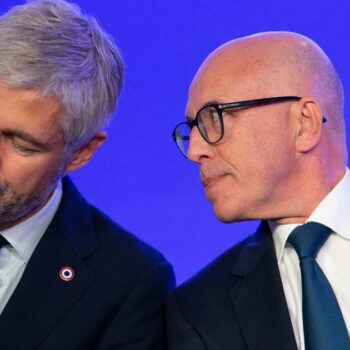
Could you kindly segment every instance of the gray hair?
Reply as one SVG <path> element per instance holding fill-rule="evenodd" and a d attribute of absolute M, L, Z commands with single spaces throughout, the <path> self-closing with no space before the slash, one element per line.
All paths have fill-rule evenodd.
<path fill-rule="evenodd" d="M 123 60 L 117 47 L 110 36 L 102 30 L 94 18 L 81 13 L 79 7 L 62 0 L 34 0 L 22 5 L 14 7 L 0 18 L 0 82 L 10 88 L 39 89 L 44 96 L 55 96 L 61 104 L 63 111 L 63 118 L 62 125 L 65 141 L 66 150 L 74 151 L 85 144 L 98 132 L 106 126 L 115 108 L 122 87 L 124 68 Z"/>

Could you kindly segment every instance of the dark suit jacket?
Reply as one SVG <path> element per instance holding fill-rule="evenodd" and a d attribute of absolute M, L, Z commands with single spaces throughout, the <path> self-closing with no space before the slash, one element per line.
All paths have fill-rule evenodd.
<path fill-rule="evenodd" d="M 122 350 L 165 349 L 163 304 L 165 297 L 174 285 L 172 268 L 159 253 L 132 235 L 126 232 L 82 198 L 68 178 L 63 179 L 63 197 L 56 215 L 35 250 L 18 285 L 0 317 L 0 350 L 62 350 L 115 349 Z M 60 268 L 67 266 L 73 268 L 75 275 L 71 281 L 65 281 L 59 277 Z"/>
<path fill-rule="evenodd" d="M 255 234 L 242 242 L 222 255 L 196 276 L 181 286 L 169 297 L 168 306 L 168 335 L 171 350 L 297 350 L 296 344 L 281 281 L 274 249 L 272 237 L 267 224 L 263 223 Z"/>

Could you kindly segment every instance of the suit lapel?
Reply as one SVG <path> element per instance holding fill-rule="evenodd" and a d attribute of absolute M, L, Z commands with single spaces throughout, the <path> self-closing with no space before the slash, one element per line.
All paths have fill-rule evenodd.
<path fill-rule="evenodd" d="M 250 350 L 297 350 L 293 331 L 284 294 L 279 272 L 272 239 L 267 223 L 262 223 L 257 232 L 252 238 L 249 244 L 244 247 L 233 269 L 233 274 L 241 279 L 231 291 L 231 297 L 238 321 L 240 325 L 243 335 Z"/>
<path fill-rule="evenodd" d="M 0 317 L 0 349 L 32 350 L 36 348 L 58 324 L 75 304 L 93 281 L 94 275 L 83 262 L 82 258 L 90 254 L 97 249 L 97 245 L 90 221 L 91 214 L 88 206 L 67 178 L 64 182 L 64 194 L 59 208 L 52 223 L 37 246 L 16 289 Z M 70 267 L 74 272 L 74 278 L 69 281 L 63 280 L 60 276 L 61 267 Z"/>

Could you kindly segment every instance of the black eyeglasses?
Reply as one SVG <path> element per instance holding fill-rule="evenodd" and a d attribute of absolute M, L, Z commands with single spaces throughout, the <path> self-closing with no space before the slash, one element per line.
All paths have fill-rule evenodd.
<path fill-rule="evenodd" d="M 208 104 L 204 106 L 197 112 L 196 117 L 192 120 L 179 123 L 175 128 L 172 135 L 174 141 L 182 154 L 187 158 L 187 154 L 189 146 L 190 134 L 193 127 L 197 126 L 200 133 L 204 140 L 210 144 L 214 144 L 218 142 L 223 138 L 224 134 L 223 111 L 229 109 L 259 106 L 293 100 L 297 101 L 301 99 L 301 97 L 295 96 L 283 96 L 279 97 L 265 98 L 220 104 Z M 323 116 L 323 123 L 328 120 Z"/>

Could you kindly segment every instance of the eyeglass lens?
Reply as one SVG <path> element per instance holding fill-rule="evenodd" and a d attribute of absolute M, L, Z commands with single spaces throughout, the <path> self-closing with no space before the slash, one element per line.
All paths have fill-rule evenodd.
<path fill-rule="evenodd" d="M 208 106 L 201 109 L 198 113 L 197 117 L 198 127 L 200 132 L 202 136 L 206 141 L 210 143 L 214 143 L 218 141 L 222 136 L 223 131 L 222 118 L 221 118 L 218 110 L 213 106 Z M 187 158 L 187 151 L 188 153 L 190 135 L 191 131 L 190 126 L 186 123 L 182 123 L 177 126 L 174 134 L 175 140 L 182 154 Z"/>
<path fill-rule="evenodd" d="M 189 145 L 190 135 L 191 131 L 190 126 L 186 123 L 180 123 L 175 130 L 174 135 L 175 140 L 178 147 L 182 154 L 187 158 L 187 156 Z"/>
<path fill-rule="evenodd" d="M 208 106 L 199 111 L 198 116 L 198 123 L 200 131 L 203 137 L 207 142 L 211 143 L 215 143 L 221 138 L 222 134 L 222 121 L 219 110 L 213 106 Z"/>

